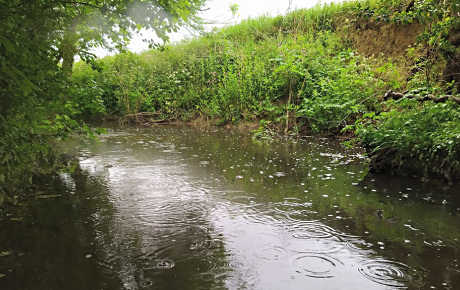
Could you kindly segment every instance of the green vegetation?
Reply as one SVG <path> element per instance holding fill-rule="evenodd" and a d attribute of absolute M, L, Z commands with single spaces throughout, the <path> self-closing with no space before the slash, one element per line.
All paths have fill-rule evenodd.
<path fill-rule="evenodd" d="M 341 39 L 330 19 L 335 11 L 341 12 L 348 3 L 295 12 L 285 17 L 251 19 L 206 36 L 169 47 L 166 51 L 150 51 L 137 55 L 129 53 L 108 57 L 95 63 L 99 71 L 93 71 L 94 65 L 79 63 L 72 77 L 81 89 L 75 100 L 79 107 L 91 112 L 97 111 L 120 115 L 150 112 L 158 114 L 160 119 L 186 119 L 198 117 L 211 118 L 218 124 L 267 119 L 282 125 L 291 130 L 307 125 L 315 133 L 335 129 L 351 118 L 351 111 L 357 112 L 374 102 L 368 97 L 384 85 L 376 78 L 368 59 L 353 52 Z"/>
<path fill-rule="evenodd" d="M 459 105 L 451 101 L 445 103 L 421 102 L 406 99 L 382 102 L 382 96 L 390 89 L 407 93 L 408 97 L 432 95 L 459 94 L 459 82 L 457 73 L 460 61 L 458 34 L 460 6 L 454 1 L 407 1 L 373 0 L 321 5 L 305 10 L 298 10 L 283 16 L 249 19 L 201 37 L 170 46 L 164 51 L 149 51 L 139 54 L 126 53 L 108 57 L 91 64 L 80 62 L 74 70 L 73 81 L 79 88 L 73 100 L 80 110 L 122 116 L 141 122 L 172 120 L 187 121 L 196 118 L 206 119 L 215 124 L 234 124 L 240 122 L 259 122 L 260 128 L 254 132 L 256 137 L 268 138 L 278 132 L 286 134 L 339 134 L 351 129 L 371 155 L 373 169 L 422 174 L 431 177 L 454 179 L 459 171 Z M 372 30 L 376 36 L 371 39 L 367 33 Z"/>
<path fill-rule="evenodd" d="M 440 104 L 429 103 L 421 105 L 415 100 L 407 99 L 397 103 L 392 102 L 391 106 L 393 109 L 376 116 L 374 113 L 365 114 L 363 119 L 359 120 L 356 125 L 356 133 L 362 141 L 362 145 L 374 153 L 372 163 L 380 170 L 390 171 L 395 170 L 399 172 L 409 173 L 424 170 L 421 174 L 425 176 L 441 176 L 449 180 L 455 179 L 460 169 L 460 127 L 458 123 L 460 112 L 458 105 L 452 102 Z"/>
<path fill-rule="evenodd" d="M 159 6 L 157 1 L 143 1 L 142 5 L 132 0 L 111 1 L 91 0 L 77 2 L 40 0 L 36 1 L 13 0 L 9 1 L 0 0 L 0 205 L 5 199 L 15 202 L 14 197 L 34 184 L 41 183 L 43 175 L 55 172 L 59 166 L 59 158 L 56 150 L 55 141 L 72 133 L 86 132 L 90 133 L 88 128 L 74 120 L 80 112 L 69 99 L 72 94 L 78 95 L 78 87 L 74 87 L 69 78 L 75 55 L 91 63 L 94 58 L 88 49 L 99 46 L 110 48 L 115 45 L 106 40 L 111 39 L 121 51 L 132 33 L 130 29 L 145 27 L 154 28 L 158 35 L 166 40 L 165 31 L 174 30 L 189 20 L 189 25 L 197 25 L 196 12 L 202 5 L 202 0 L 165 1 Z"/>
<path fill-rule="evenodd" d="M 205 1 L 163 1 L 160 8 L 152 4 L 158 1 L 144 1 L 141 7 L 133 0 L 113 1 L 76 1 L 0 1 L 1 18 L 0 33 L 0 200 L 15 195 L 40 179 L 43 174 L 56 171 L 58 159 L 53 141 L 75 132 L 89 132 L 88 128 L 75 121 L 81 114 L 114 115 L 141 122 L 150 121 L 206 119 L 215 124 L 235 124 L 239 122 L 259 122 L 258 137 L 269 137 L 280 131 L 286 134 L 336 134 L 350 129 L 368 150 L 378 168 L 406 172 L 422 172 L 428 176 L 445 177 L 449 180 L 459 176 L 458 105 L 451 96 L 447 102 L 409 101 L 409 97 L 456 95 L 460 92 L 460 29 L 459 4 L 455 0 L 437 1 L 369 0 L 322 5 L 281 16 L 245 20 L 239 24 L 208 33 L 199 38 L 139 54 L 126 52 L 96 61 L 88 49 L 100 46 L 123 51 L 134 29 L 153 28 L 159 37 L 167 40 L 166 31 L 172 31 L 185 24 L 196 28 L 201 25 L 195 15 Z M 381 96 L 390 89 L 400 92 L 407 91 L 407 99 L 382 102 Z M 76 54 L 84 61 L 73 66 Z"/>

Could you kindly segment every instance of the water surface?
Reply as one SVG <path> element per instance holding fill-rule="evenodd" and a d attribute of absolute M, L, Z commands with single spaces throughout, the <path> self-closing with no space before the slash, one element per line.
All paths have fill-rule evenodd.
<path fill-rule="evenodd" d="M 410 177 L 366 176 L 367 167 L 359 151 L 345 151 L 338 143 L 322 139 L 259 142 L 252 139 L 250 133 L 238 132 L 217 128 L 193 128 L 182 126 L 160 126 L 149 128 L 114 128 L 99 143 L 74 140 L 65 144 L 68 150 L 79 153 L 79 166 L 50 183 L 47 189 L 32 197 L 29 205 L 16 207 L 14 212 L 0 223 L 0 289 L 399 289 L 457 289 L 460 284 L 460 216 L 459 187 L 421 181 Z"/>

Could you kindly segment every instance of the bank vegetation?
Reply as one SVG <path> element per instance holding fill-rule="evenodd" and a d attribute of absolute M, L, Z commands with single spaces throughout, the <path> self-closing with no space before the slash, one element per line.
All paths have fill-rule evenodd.
<path fill-rule="evenodd" d="M 137 54 L 129 53 L 119 54 L 89 63 L 80 62 L 74 71 L 73 78 L 76 88 L 73 99 L 76 108 L 86 113 L 118 116 L 120 120 L 150 123 L 178 120 L 185 122 L 199 118 L 215 125 L 255 122 L 261 125 L 254 133 L 257 138 L 267 138 L 277 133 L 299 136 L 317 134 L 346 137 L 355 136 L 352 141 L 366 148 L 371 161 L 371 169 L 452 181 L 460 177 L 460 114 L 458 101 L 460 73 L 459 68 L 460 59 L 459 4 L 455 1 L 405 1 L 374 0 L 325 4 L 273 17 L 264 16 L 208 33 L 202 36 L 169 46 L 164 50 L 152 50 Z"/>
<path fill-rule="evenodd" d="M 3 2 L 0 44 L 2 60 L 0 122 L 0 199 L 14 200 L 14 195 L 40 180 L 40 176 L 58 170 L 55 140 L 76 132 L 91 133 L 91 129 L 76 121 L 83 116 L 115 118 L 123 122 L 152 123 L 203 120 L 212 125 L 234 125 L 242 123 L 258 123 L 258 129 L 254 131 L 255 138 L 269 138 L 277 133 L 291 136 L 320 135 L 339 137 L 349 146 L 362 145 L 368 152 L 371 170 L 410 174 L 452 182 L 460 178 L 460 113 L 458 101 L 460 90 L 460 4 L 454 0 L 409 1 L 405 0 L 370 0 L 325 4 L 273 17 L 264 16 L 203 34 L 202 36 L 138 54 L 127 52 L 97 60 L 88 50 L 95 46 L 108 46 L 107 36 L 122 49 L 130 29 L 156 25 L 124 18 L 121 12 L 135 1 L 120 1 L 119 6 L 107 6 L 106 1 L 62 2 L 37 1 L 31 6 L 21 5 L 22 0 Z M 181 4 L 188 1 L 165 1 L 172 16 L 158 23 L 157 34 L 166 39 L 165 31 L 174 30 L 187 19 L 199 27 L 199 19 L 194 16 L 204 2 L 196 0 L 189 7 Z M 82 60 L 72 67 L 72 59 L 78 54 Z M 114 29 L 110 22 L 124 29 Z"/>

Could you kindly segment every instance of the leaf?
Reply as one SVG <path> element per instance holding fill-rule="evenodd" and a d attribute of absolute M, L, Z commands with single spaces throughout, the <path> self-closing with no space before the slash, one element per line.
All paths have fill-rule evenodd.
<path fill-rule="evenodd" d="M 369 113 L 365 113 L 363 116 L 363 118 L 373 118 L 375 116 L 375 112 L 371 112 Z"/>
<path fill-rule="evenodd" d="M 12 251 L 3 251 L 5 252 L 0 252 L 0 257 L 8 256 L 12 254 Z"/>
<path fill-rule="evenodd" d="M 8 52 L 13 53 L 17 50 L 15 50 L 15 45 L 7 39 L 4 37 L 0 35 L 0 44 L 1 44 L 5 47 Z"/>

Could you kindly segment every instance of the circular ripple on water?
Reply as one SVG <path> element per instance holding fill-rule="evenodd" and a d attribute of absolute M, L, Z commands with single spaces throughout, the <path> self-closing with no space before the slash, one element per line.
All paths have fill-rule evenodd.
<path fill-rule="evenodd" d="M 414 287 L 419 286 L 423 286 L 423 276 L 424 276 L 422 271 L 418 271 L 402 263 L 393 261 L 383 260 L 375 260 L 366 262 L 359 268 L 359 272 L 367 278 L 375 282 L 386 286 L 395 287 L 405 287 L 409 286 Z"/>
<path fill-rule="evenodd" d="M 296 222 L 312 221 L 316 221 L 317 220 L 312 218 L 316 215 L 317 215 L 317 212 L 305 209 L 301 210 L 297 210 L 286 214 L 286 215 L 289 221 L 290 220 Z"/>
<path fill-rule="evenodd" d="M 190 236 L 189 235 L 190 239 L 188 242 L 188 248 L 196 254 L 194 255 L 200 255 L 200 254 L 208 252 L 208 251 L 218 249 L 220 246 L 220 239 L 212 236 L 210 233 L 204 232 L 203 233 L 197 232 L 193 232 Z"/>
<path fill-rule="evenodd" d="M 184 202 L 182 207 L 183 211 L 183 213 L 185 216 L 188 223 L 193 225 L 196 224 L 197 219 L 198 220 L 206 220 L 206 217 L 215 210 L 215 206 L 211 204 L 204 200 L 200 201 L 194 202 Z"/>
<path fill-rule="evenodd" d="M 266 260 L 279 260 L 286 257 L 288 253 L 287 250 L 281 247 L 277 246 L 267 246 L 260 249 L 256 252 L 256 256 L 261 259 Z"/>
<path fill-rule="evenodd" d="M 231 255 L 227 257 L 226 265 L 226 269 L 227 268 L 235 270 L 239 270 L 243 272 L 245 272 L 249 270 L 253 266 L 248 263 L 245 256 L 235 255 Z"/>
<path fill-rule="evenodd" d="M 226 268 L 225 263 L 220 263 L 216 261 L 212 261 L 211 259 L 208 259 L 204 260 L 197 260 L 194 264 L 196 265 L 197 269 L 196 273 L 199 275 L 201 280 L 206 281 L 215 281 L 221 278 L 224 273 Z"/>
<path fill-rule="evenodd" d="M 281 223 L 281 221 L 272 216 L 270 216 L 268 211 L 265 209 L 259 209 L 254 207 L 252 208 L 245 208 L 244 211 L 237 212 L 236 211 L 234 215 L 239 216 L 241 216 L 246 220 L 250 222 L 267 225 L 268 224 L 272 224 L 272 225 Z"/>
<path fill-rule="evenodd" d="M 316 239 L 312 238 L 306 239 L 291 239 L 287 248 L 294 252 L 300 253 L 323 254 L 330 254 L 339 252 L 343 250 L 344 246 L 340 239 L 336 237 L 328 239 Z"/>
<path fill-rule="evenodd" d="M 340 272 L 341 268 L 343 267 L 343 263 L 337 259 L 331 257 L 326 255 L 306 254 L 302 254 L 294 257 L 293 260 L 293 265 L 295 268 L 296 272 L 303 274 L 310 277 L 317 278 L 331 278 L 337 276 Z"/>
<path fill-rule="evenodd" d="M 255 198 L 254 196 L 249 196 L 243 195 L 233 196 L 227 195 L 227 198 L 230 202 L 240 204 L 247 205 L 251 203 L 252 202 L 254 202 Z"/>
<path fill-rule="evenodd" d="M 328 238 L 337 237 L 341 235 L 334 228 L 318 223 L 305 223 L 303 224 L 299 224 L 295 226 L 290 229 L 292 236 L 297 239 L 303 239 L 318 238 L 316 239 L 324 238 Z"/>
<path fill-rule="evenodd" d="M 167 204 L 147 205 L 138 208 L 137 212 L 133 212 L 133 218 L 137 220 L 143 225 L 152 226 L 167 227 L 175 225 L 192 225 L 204 220 L 211 210 L 205 202 L 200 203 L 194 202 L 189 203 L 185 201 L 183 202 L 175 202 Z"/>
<path fill-rule="evenodd" d="M 282 202 L 277 202 L 272 204 L 272 207 L 275 212 L 287 214 L 300 210 L 306 209 L 311 207 L 311 203 L 302 203 L 302 202 L 295 199 L 288 199 L 290 200 L 285 200 Z"/>
<path fill-rule="evenodd" d="M 354 250 L 368 250 L 372 249 L 373 245 L 374 244 L 361 240 L 349 240 L 346 242 L 346 246 L 351 249 Z"/>
<path fill-rule="evenodd" d="M 159 259 L 153 261 L 153 266 L 149 269 L 161 270 L 166 269 L 170 269 L 174 267 L 175 265 L 174 261 L 170 259 Z"/>

